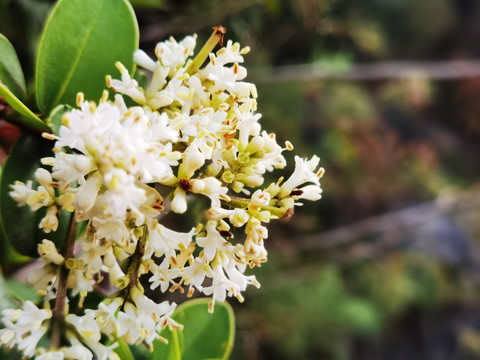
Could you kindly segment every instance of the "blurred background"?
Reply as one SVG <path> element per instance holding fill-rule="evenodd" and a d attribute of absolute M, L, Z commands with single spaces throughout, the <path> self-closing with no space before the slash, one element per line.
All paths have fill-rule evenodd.
<path fill-rule="evenodd" d="M 255 272 L 263 288 L 247 291 L 245 304 L 230 303 L 234 306 L 238 325 L 232 360 L 295 359 L 394 359 L 480 359 L 480 149 L 480 2 L 473 0 L 373 0 L 351 1 L 329 0 L 133 0 L 139 23 L 141 48 L 152 52 L 156 43 L 172 35 L 178 39 L 195 32 L 199 35 L 198 46 L 210 35 L 212 26 L 221 24 L 227 28 L 227 38 L 252 47 L 246 58 L 247 80 L 257 85 L 264 129 L 276 132 L 280 143 L 290 139 L 300 156 L 319 155 L 327 173 L 323 178 L 324 199 L 299 208 L 291 219 L 269 226 L 269 261 Z M 10 39 L 19 54 L 27 79 L 33 79 L 34 55 L 44 20 L 53 2 L 37 0 L 0 0 L 0 31 Z M 18 131 L 0 120 L 1 161 Z M 8 249 L 2 252 L 4 273 L 15 267 Z"/>

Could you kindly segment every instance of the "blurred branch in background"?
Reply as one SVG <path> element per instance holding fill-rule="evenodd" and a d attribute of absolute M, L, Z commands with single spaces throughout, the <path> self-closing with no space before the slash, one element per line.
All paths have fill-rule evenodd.
<path fill-rule="evenodd" d="M 331 79 L 338 80 L 365 81 L 370 81 L 409 78 L 426 78 L 434 80 L 447 80 L 480 76 L 480 60 L 453 60 L 451 61 L 437 61 L 427 62 L 405 61 L 390 61 L 370 63 L 354 64 L 350 64 L 346 63 L 341 66 L 336 65 L 332 67 L 315 64 L 291 65 L 272 67 L 265 69 L 252 69 L 248 74 L 258 83 L 267 83 L 298 82 Z"/>
<path fill-rule="evenodd" d="M 151 8 L 142 13 L 142 8 L 138 10 L 140 18 L 144 17 L 145 23 L 142 29 L 141 38 L 141 42 L 156 42 L 169 36 L 179 34 L 192 33 L 224 22 L 226 18 L 233 16 L 256 4 L 262 3 L 262 0 L 246 0 L 242 1 L 223 1 L 221 6 L 216 6 L 217 2 L 208 6 L 204 5 L 201 10 L 193 12 L 188 12 L 184 15 L 179 15 L 167 22 L 148 21 L 149 15 L 147 12 L 152 12 Z M 158 15 L 153 17 L 154 20 Z"/>
<path fill-rule="evenodd" d="M 298 247 L 302 250 L 321 250 L 332 247 L 349 244 L 363 239 L 368 236 L 402 230 L 410 230 L 415 227 L 423 225 L 436 219 L 443 216 L 455 214 L 456 215 L 476 208 L 480 208 L 480 189 L 477 185 L 474 189 L 457 194 L 445 195 L 441 195 L 433 201 L 428 202 L 409 207 L 408 208 L 376 216 L 342 227 L 319 234 L 300 237 L 297 239 L 298 243 Z"/>

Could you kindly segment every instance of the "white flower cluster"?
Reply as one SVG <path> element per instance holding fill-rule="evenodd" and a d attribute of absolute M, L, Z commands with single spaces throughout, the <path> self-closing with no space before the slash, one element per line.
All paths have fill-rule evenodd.
<path fill-rule="evenodd" d="M 295 169 L 290 178 L 264 185 L 264 174 L 287 165 L 281 152 L 294 149 L 288 141 L 284 149 L 276 143 L 275 135 L 262 130 L 258 120 L 255 85 L 244 81 L 247 71 L 241 64 L 248 49 L 230 41 L 215 53 L 209 53 L 207 64 L 201 67 L 205 59 L 192 58 L 196 37 L 189 36 L 180 42 L 171 39 L 156 46 L 156 61 L 139 49 L 134 55 L 135 63 L 152 73 L 148 85 L 143 88 L 119 62 L 121 80 L 107 78 L 107 86 L 117 93 L 113 102 L 106 91 L 98 104 L 84 100 L 81 94 L 77 97 L 78 108 L 64 114 L 58 136 L 49 136 L 56 140 L 53 157 L 43 159 L 43 165 L 53 166 L 51 171 L 41 168 L 34 174 L 39 185 L 15 183 L 11 195 L 20 205 L 29 205 L 34 211 L 45 206 L 47 211 L 39 226 L 47 233 L 58 230 L 59 212 L 65 210 L 74 213 L 73 224 L 82 222 L 87 228 L 77 240 L 76 249 L 58 251 L 52 241 L 45 240 L 37 247 L 45 265 L 29 275 L 28 279 L 45 297 L 45 310 L 39 310 L 31 303 L 26 303 L 23 310 L 7 310 L 3 312 L 3 321 L 7 328 L 0 331 L 0 342 L 10 347 L 16 345 L 28 357 L 36 355 L 38 359 L 92 359 L 95 352 L 97 359 L 116 358 L 111 346 L 102 345 L 101 338 L 122 338 L 127 344 L 152 343 L 164 326 L 179 327 L 170 317 L 176 305 L 168 302 L 156 303 L 146 296 L 139 278 L 143 275 L 152 288 L 163 292 L 178 290 L 190 297 L 195 290 L 212 297 L 210 312 L 216 302 L 233 295 L 243 302 L 242 293 L 248 285 L 260 286 L 253 275 L 245 275 L 246 268 L 257 266 L 268 260 L 264 242 L 268 235 L 265 223 L 285 215 L 302 199 L 317 200 L 322 196 L 319 179 L 323 173 L 317 156 L 307 161 L 295 156 Z M 168 211 L 185 214 L 193 195 L 207 196 L 210 205 L 204 222 L 185 233 L 175 231 L 162 224 L 162 215 Z M 82 315 L 70 314 L 60 305 L 68 287 L 72 297 L 79 295 L 80 303 L 105 277 L 117 290 L 95 309 L 86 309 Z M 34 350 L 53 318 L 48 301 L 56 297 L 54 312 L 60 310 L 65 317 L 66 337 L 70 345 Z M 245 239 L 233 235 L 231 226 L 244 231 Z M 128 107 L 122 95 L 130 97 L 137 105 Z M 62 272 L 68 277 L 62 283 Z"/>

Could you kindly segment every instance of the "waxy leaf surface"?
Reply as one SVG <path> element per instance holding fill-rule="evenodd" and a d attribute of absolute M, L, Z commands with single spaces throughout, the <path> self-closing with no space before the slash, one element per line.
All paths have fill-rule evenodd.
<path fill-rule="evenodd" d="M 116 60 L 122 62 L 126 68 L 133 72 L 133 53 L 138 47 L 138 27 L 135 15 L 129 2 L 125 0 L 60 0 L 54 8 L 46 24 L 39 48 L 36 71 L 36 94 L 38 104 L 41 110 L 47 113 L 59 104 L 75 105 L 76 94 L 82 91 L 85 95 L 85 99 L 97 101 L 106 87 L 105 82 L 105 76 L 110 74 L 114 77 L 120 77 L 115 65 Z"/>
<path fill-rule="evenodd" d="M 0 183 L 0 213 L 2 229 L 5 237 L 12 245 L 16 251 L 23 255 L 34 256 L 38 256 L 37 250 L 37 246 L 44 239 L 48 239 L 54 241 L 57 246 L 61 248 L 67 236 L 71 214 L 62 210 L 59 220 L 59 227 L 57 231 L 46 234 L 38 227 L 40 221 L 44 216 L 46 211 L 44 207 L 37 211 L 33 212 L 28 205 L 20 207 L 16 201 L 10 196 L 11 186 L 16 180 L 26 183 L 29 179 L 33 181 L 33 188 L 37 190 L 38 184 L 35 180 L 34 175 L 35 171 L 41 166 L 40 159 L 43 157 L 52 156 L 53 142 L 41 138 L 36 135 L 24 135 L 13 148 L 3 168 Z"/>

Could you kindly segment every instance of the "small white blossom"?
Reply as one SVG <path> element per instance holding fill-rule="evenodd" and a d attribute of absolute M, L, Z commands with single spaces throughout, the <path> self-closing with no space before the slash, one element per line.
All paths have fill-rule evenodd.
<path fill-rule="evenodd" d="M 295 169 L 292 175 L 281 185 L 279 194 L 278 195 L 282 198 L 290 195 L 293 190 L 300 185 L 310 182 L 316 184 L 314 185 L 320 186 L 319 179 L 323 173 L 323 167 L 316 170 L 320 159 L 316 156 L 314 156 L 309 160 L 305 160 L 295 155 Z"/>
<path fill-rule="evenodd" d="M 38 345 L 51 324 L 52 310 L 39 308 L 27 301 L 21 310 L 6 309 L 1 314 L 5 328 L 0 330 L 0 343 L 8 347 L 17 346 L 27 358 L 35 355 L 39 359 L 120 360 L 113 350 L 119 337 L 130 345 L 144 343 L 151 347 L 163 328 L 182 328 L 171 317 L 177 304 L 165 301 L 157 304 L 145 294 L 139 277 L 147 274 L 151 289 L 164 293 L 178 291 L 190 297 L 195 290 L 213 298 L 208 311 L 213 311 L 214 303 L 233 296 L 243 302 L 243 293 L 249 285 L 260 286 L 253 275 L 244 275 L 247 267 L 259 266 L 268 259 L 264 242 L 268 236 L 268 230 L 263 224 L 284 215 L 301 200 L 318 200 L 321 196 L 319 158 L 315 156 L 308 160 L 295 156 L 295 170 L 287 180 L 279 179 L 264 187 L 265 173 L 287 166 L 282 151 L 294 149 L 288 141 L 284 148 L 277 143 L 275 134 L 263 131 L 259 121 L 262 115 L 257 112 L 257 91 L 255 85 L 246 81 L 247 71 L 242 65 L 244 56 L 250 50 L 230 41 L 210 56 L 205 66 L 202 55 L 192 59 L 197 36 L 189 36 L 178 42 L 172 38 L 156 45 L 155 60 L 139 49 L 133 55 L 136 64 L 151 72 L 147 86 L 141 86 L 121 63 L 116 63 L 121 79 L 106 78 L 107 86 L 117 93 L 112 102 L 106 90 L 98 103 L 84 100 L 82 92 L 77 95 L 77 108 L 63 114 L 58 135 L 44 134 L 46 138 L 55 140 L 54 155 L 42 159 L 42 166 L 35 173 L 36 186 L 32 180 L 13 183 L 10 195 L 21 206 L 28 205 L 33 212 L 46 207 L 46 213 L 38 224 L 45 233 L 56 231 L 61 225 L 60 211 L 72 212 L 73 220 L 85 225 L 72 252 L 65 250 L 65 258 L 52 241 L 45 240 L 37 247 L 44 266 L 27 274 L 27 281 L 38 289 L 48 307 L 49 300 L 56 298 L 55 311 L 79 295 L 78 308 L 84 306 L 84 299 L 97 285 L 112 295 L 95 309 L 86 308 L 82 315 L 68 313 L 69 306 L 65 306 L 66 332 L 62 338 L 70 343 L 63 347 L 46 349 Z M 174 231 L 163 224 L 165 212 L 186 213 L 194 202 L 189 200 L 197 195 L 209 197 L 204 219 L 188 232 Z M 128 107 L 123 96 L 129 96 L 136 104 Z M 66 285 L 62 274 L 68 269 Z M 104 345 L 107 338 L 114 343 L 110 346 Z M 62 298 L 68 288 L 68 297 Z"/>
<path fill-rule="evenodd" d="M 0 330 L 0 342 L 10 347 L 16 344 L 19 350 L 27 357 L 31 357 L 33 356 L 39 340 L 45 333 L 48 327 L 43 323 L 47 320 L 51 318 L 52 314 L 50 310 L 40 309 L 34 305 L 31 301 L 26 301 L 23 305 L 23 309 L 19 310 L 7 309 L 2 311 L 2 321 L 6 328 Z"/>

